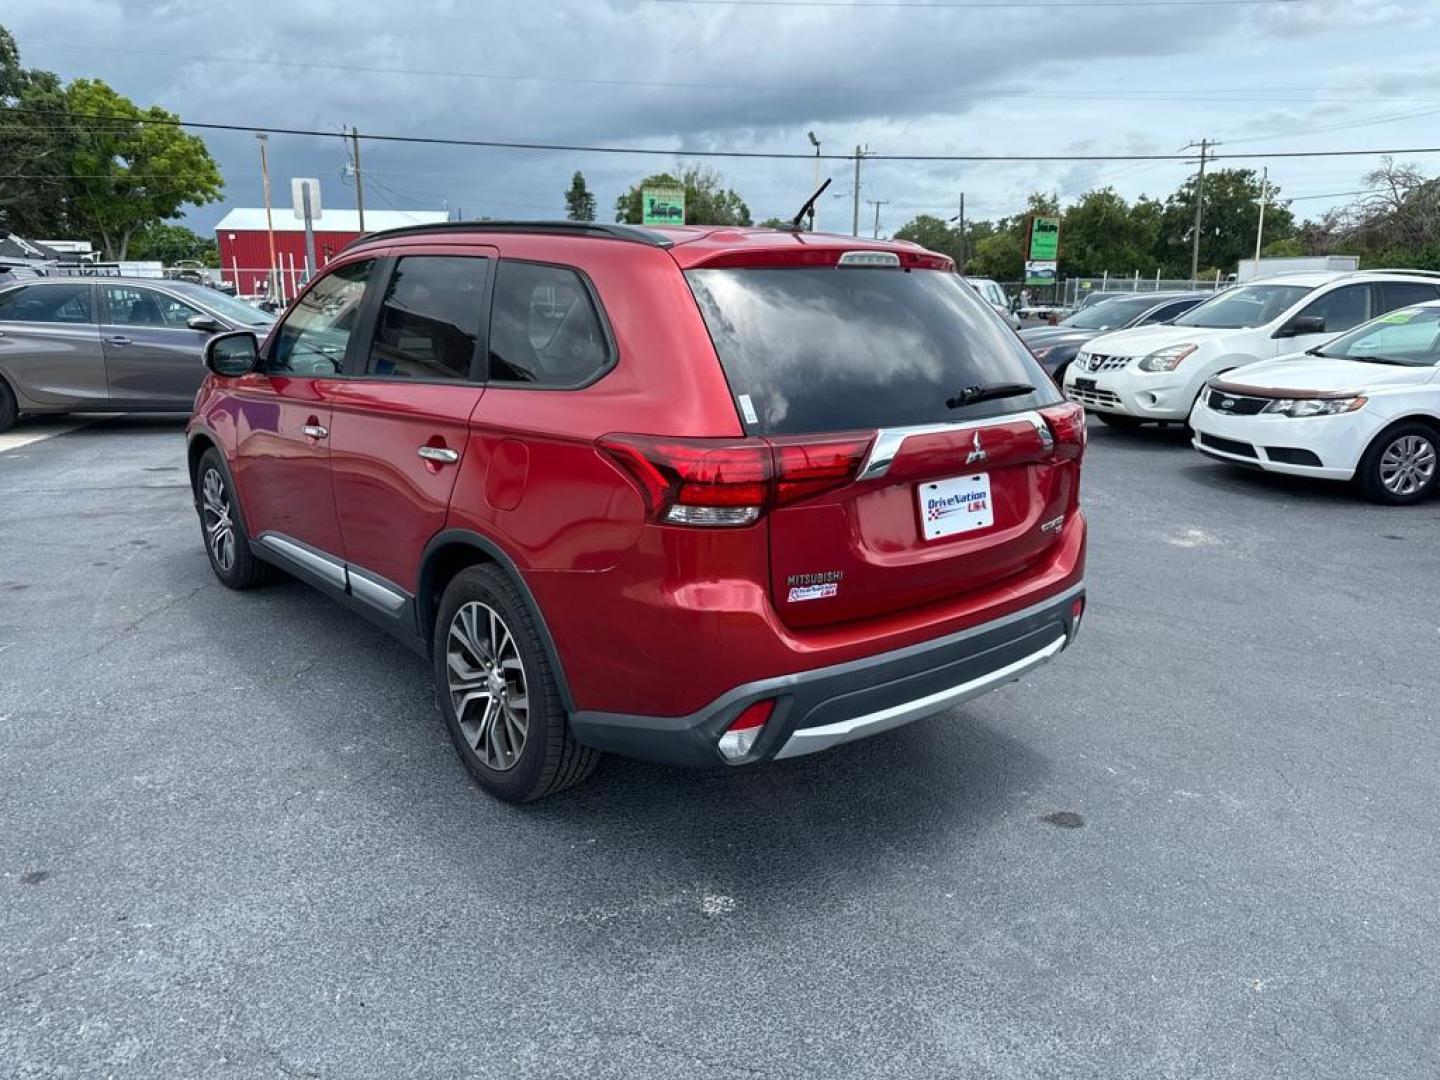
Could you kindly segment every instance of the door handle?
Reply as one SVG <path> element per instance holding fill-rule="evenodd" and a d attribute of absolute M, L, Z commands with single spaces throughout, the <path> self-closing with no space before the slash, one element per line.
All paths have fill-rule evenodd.
<path fill-rule="evenodd" d="M 124 346 L 132 343 L 130 338 L 124 336 L 116 335 L 106 339 L 107 343 L 118 346 Z"/>
<path fill-rule="evenodd" d="M 420 457 L 428 461 L 444 464 L 452 464 L 457 462 L 460 456 L 458 451 L 448 448 L 425 445 L 418 448 L 417 452 Z"/>
<path fill-rule="evenodd" d="M 309 437 L 317 440 L 326 438 L 328 435 L 328 428 L 317 424 L 305 424 L 301 429 L 303 434 Z"/>

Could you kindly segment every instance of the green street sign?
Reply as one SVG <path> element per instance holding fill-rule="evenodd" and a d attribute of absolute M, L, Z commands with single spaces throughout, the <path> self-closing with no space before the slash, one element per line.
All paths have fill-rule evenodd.
<path fill-rule="evenodd" d="M 642 223 L 646 225 L 682 225 L 685 221 L 685 192 L 683 187 L 667 187 L 642 189 Z"/>
<path fill-rule="evenodd" d="M 1036 216 L 1031 219 L 1030 243 L 1028 260 L 1034 262 L 1054 262 L 1058 260 L 1058 246 L 1060 227 L 1060 222 L 1058 218 Z"/>

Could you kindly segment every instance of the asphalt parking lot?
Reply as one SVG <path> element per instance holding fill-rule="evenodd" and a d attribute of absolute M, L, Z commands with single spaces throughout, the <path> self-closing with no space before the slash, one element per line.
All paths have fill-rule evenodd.
<path fill-rule="evenodd" d="M 522 809 L 480 795 L 453 753 L 432 701 L 425 664 L 298 583 L 234 595 L 211 579 L 186 487 L 178 419 L 111 419 L 0 453 L 0 1073 L 22 1077 L 662 1077 L 1432 1077 L 1440 1073 L 1440 840 L 1437 831 L 1440 502 L 1407 511 L 1371 507 L 1340 489 L 1236 473 L 1193 454 L 1178 435 L 1093 430 L 1083 494 L 1092 525 L 1089 614 L 1078 645 L 1047 668 L 958 712 L 824 754 L 740 774 L 678 772 L 612 758 L 580 789 Z"/>

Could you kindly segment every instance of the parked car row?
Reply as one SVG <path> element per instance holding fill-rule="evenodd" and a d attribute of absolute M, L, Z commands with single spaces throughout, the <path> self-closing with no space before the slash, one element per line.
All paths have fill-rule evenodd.
<path fill-rule="evenodd" d="M 1174 319 L 1101 334 L 1086 341 L 1059 377 L 1066 396 L 1113 427 L 1132 427 L 1148 422 L 1189 424 L 1197 451 L 1211 457 L 1251 468 L 1356 482 L 1371 499 L 1390 504 L 1414 504 L 1436 491 L 1440 429 L 1440 274 L 1399 269 L 1356 272 L 1284 275 L 1239 286 L 1214 295 Z M 1118 302 L 1111 299 L 1088 310 L 1099 314 Z M 1046 347 L 1031 334 L 1031 348 Z"/>

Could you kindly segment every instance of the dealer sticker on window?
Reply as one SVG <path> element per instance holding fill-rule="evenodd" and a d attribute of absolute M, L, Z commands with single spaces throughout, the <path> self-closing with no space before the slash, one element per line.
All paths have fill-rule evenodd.
<path fill-rule="evenodd" d="M 990 478 L 987 472 L 918 485 L 917 491 L 924 538 L 930 540 L 964 533 L 988 527 L 994 523 Z"/>

